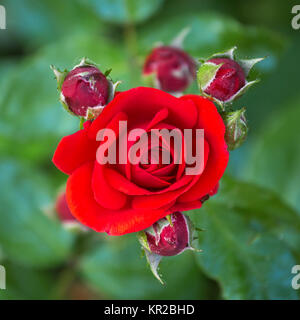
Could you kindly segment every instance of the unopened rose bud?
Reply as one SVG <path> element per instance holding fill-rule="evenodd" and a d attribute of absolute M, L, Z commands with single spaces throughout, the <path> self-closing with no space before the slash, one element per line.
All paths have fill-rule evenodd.
<path fill-rule="evenodd" d="M 191 245 L 193 235 L 193 228 L 191 222 L 187 216 L 179 212 L 175 212 L 169 216 L 161 219 L 145 230 L 138 232 L 138 238 L 146 254 L 146 256 L 152 271 L 159 281 L 162 282 L 157 272 L 158 264 L 163 256 L 174 256 L 179 254 L 188 249 L 195 250 Z"/>
<path fill-rule="evenodd" d="M 69 107 L 72 112 L 79 116 L 85 117 L 87 112 L 87 108 L 101 108 L 105 106 L 107 102 L 108 98 L 109 86 L 108 81 L 98 68 L 91 66 L 85 66 L 81 67 L 78 67 L 72 70 L 66 77 L 63 83 L 62 88 L 62 95 L 65 102 Z"/>
<path fill-rule="evenodd" d="M 62 72 L 52 66 L 51 67 L 54 72 L 58 82 L 58 88 L 61 92 L 60 98 L 65 108 L 74 115 L 90 120 L 96 118 L 107 104 L 111 101 L 114 95 L 114 90 L 115 88 L 111 81 L 107 78 L 107 73 L 103 74 L 96 66 L 84 59 L 83 59 L 79 65 L 75 67 L 69 72 L 66 70 Z"/>
<path fill-rule="evenodd" d="M 79 223 L 75 217 L 72 214 L 68 206 L 65 192 L 60 192 L 62 193 L 59 193 L 56 199 L 55 206 L 55 213 L 58 218 L 61 222 L 64 227 L 65 228 L 69 230 L 78 231 L 85 231 L 87 230 L 83 225 Z"/>
<path fill-rule="evenodd" d="M 69 208 L 67 203 L 66 196 L 65 192 L 61 192 L 57 197 L 56 199 L 55 208 L 57 215 L 60 221 L 65 222 L 72 222 L 77 221 L 72 214 Z"/>
<path fill-rule="evenodd" d="M 153 86 L 164 91 L 171 93 L 178 93 L 184 91 L 196 77 L 196 64 L 192 57 L 191 57 L 184 51 L 178 47 L 170 46 L 160 46 L 153 49 L 149 56 L 146 59 L 143 70 L 143 76 L 146 78 L 151 79 Z"/>
<path fill-rule="evenodd" d="M 227 144 L 229 150 L 233 150 L 239 147 L 240 147 L 247 137 L 248 129 L 247 123 L 245 115 L 245 108 L 236 111 L 223 113 L 222 115 L 226 128 L 225 136 L 225 140 Z"/>
<path fill-rule="evenodd" d="M 220 67 L 217 72 L 213 80 L 207 87 L 204 91 L 207 94 L 221 101 L 227 101 L 239 91 L 245 84 L 246 80 L 245 75 L 243 70 L 239 64 L 233 60 L 224 58 L 214 58 L 216 59 L 211 59 L 206 62 L 210 63 Z"/>
<path fill-rule="evenodd" d="M 248 81 L 247 78 L 251 69 L 255 64 L 264 59 L 262 58 L 245 60 L 236 60 L 234 55 L 235 47 L 226 52 L 215 54 L 205 61 L 203 61 L 198 71 L 197 77 L 200 91 L 207 96 L 212 97 L 214 101 L 218 103 L 222 106 L 227 103 L 230 103 L 239 97 L 250 87 L 260 80 Z"/>
<path fill-rule="evenodd" d="M 161 219 L 155 223 L 149 228 L 143 231 L 141 231 L 141 235 L 140 239 L 141 243 L 147 250 L 162 256 L 173 256 L 179 254 L 190 247 L 190 222 L 188 221 L 188 217 L 179 212 L 176 212 L 170 215 L 171 222 L 166 218 Z"/>

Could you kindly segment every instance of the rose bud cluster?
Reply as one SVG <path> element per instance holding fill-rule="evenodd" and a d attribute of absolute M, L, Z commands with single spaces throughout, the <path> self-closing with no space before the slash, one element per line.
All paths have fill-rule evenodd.
<path fill-rule="evenodd" d="M 245 140 L 247 136 L 248 130 L 247 121 L 245 115 L 246 108 L 242 108 L 242 109 L 236 111 L 228 112 L 224 112 L 222 116 L 226 127 L 225 136 L 225 140 L 230 151 L 240 147 Z"/>
<path fill-rule="evenodd" d="M 161 45 L 153 49 L 147 58 L 144 64 L 143 71 L 144 80 L 150 85 L 169 93 L 177 94 L 183 92 L 196 77 L 196 63 L 193 58 L 186 53 L 182 48 L 182 43 L 188 31 L 185 28 L 173 41 L 171 45 Z"/>
<path fill-rule="evenodd" d="M 193 227 L 189 218 L 180 212 L 176 212 L 155 222 L 152 226 L 138 233 L 138 238 L 144 250 L 151 269 L 156 278 L 161 282 L 162 281 L 157 272 L 158 266 L 160 261 L 163 256 L 172 256 L 180 254 L 184 251 L 189 249 L 192 250 L 196 250 L 190 246 L 193 239 Z"/>
<path fill-rule="evenodd" d="M 236 60 L 234 55 L 235 47 L 228 51 L 215 54 L 208 59 L 203 61 L 198 71 L 197 76 L 198 83 L 201 93 L 210 97 L 224 109 L 227 104 L 231 103 L 247 91 L 251 86 L 259 81 L 258 79 L 251 81 L 247 80 L 250 71 L 255 64 L 263 60 L 265 58 L 250 59 L 246 60 Z"/>
<path fill-rule="evenodd" d="M 99 232 L 105 232 L 111 235 L 119 235 L 144 230 L 172 212 L 199 209 L 222 177 L 227 166 L 229 155 L 225 138 L 225 124 L 215 105 L 209 99 L 195 95 L 186 95 L 178 98 L 155 88 L 138 87 L 117 94 L 110 103 L 94 121 L 86 121 L 83 129 L 62 138 L 53 156 L 53 161 L 57 168 L 69 176 L 66 188 L 68 204 L 73 215 L 83 224 Z M 175 155 L 179 153 L 174 146 L 173 139 L 164 139 L 157 142 L 151 140 L 152 132 L 171 129 L 179 133 L 178 139 L 182 149 L 185 143 L 184 136 L 187 128 L 191 128 L 190 133 L 196 140 L 198 132 L 204 130 L 203 149 L 199 150 L 192 167 L 184 158 L 178 166 Z M 141 130 L 141 123 L 144 129 L 142 138 L 130 137 L 133 129 Z M 166 164 L 161 156 L 153 157 L 158 146 L 161 154 L 168 154 L 170 161 Z M 139 155 L 134 163 L 130 162 L 131 150 L 139 150 Z M 107 151 L 110 147 L 114 156 L 110 163 Z M 113 137 L 104 142 L 108 128 Z M 119 126 L 128 120 L 130 128 Z M 146 156 L 149 161 L 148 165 L 142 162 Z M 197 158 L 202 159 L 197 163 Z M 122 148 L 127 144 L 128 148 Z"/>
<path fill-rule="evenodd" d="M 107 77 L 110 71 L 103 74 L 95 65 L 84 58 L 81 60 L 80 64 L 76 66 L 69 72 L 66 69 L 63 73 L 51 65 L 58 82 L 58 88 L 60 92 L 60 100 L 67 111 L 76 116 L 89 120 L 95 119 L 102 111 L 105 106 L 113 99 L 115 87 L 119 83 L 113 84 Z"/>

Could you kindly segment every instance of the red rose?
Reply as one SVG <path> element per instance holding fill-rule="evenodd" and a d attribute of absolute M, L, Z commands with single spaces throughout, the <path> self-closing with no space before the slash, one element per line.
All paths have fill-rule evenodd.
<path fill-rule="evenodd" d="M 60 170 L 69 175 L 66 191 L 68 205 L 73 215 L 83 224 L 99 232 L 106 232 L 111 235 L 120 235 L 145 229 L 168 214 L 178 211 L 183 211 L 200 208 L 202 199 L 212 192 L 225 171 L 229 156 L 224 138 L 225 128 L 223 121 L 214 104 L 206 98 L 194 95 L 188 95 L 178 98 L 159 90 L 151 88 L 138 87 L 118 94 L 104 109 L 102 113 L 93 122 L 89 121 L 85 123 L 84 129 L 62 139 L 55 152 L 53 162 Z M 116 134 L 116 144 L 122 133 L 118 131 L 119 121 L 128 121 L 128 130 L 139 128 L 147 130 L 164 128 L 169 129 L 176 128 L 182 131 L 186 129 L 204 129 L 204 152 L 205 158 L 203 171 L 197 175 L 185 175 L 186 163 L 165 165 L 160 163 L 147 165 L 143 164 L 100 164 L 96 159 L 97 148 L 104 143 L 95 140 L 100 129 L 112 129 Z M 172 146 L 166 146 L 168 152 L 173 153 Z"/>

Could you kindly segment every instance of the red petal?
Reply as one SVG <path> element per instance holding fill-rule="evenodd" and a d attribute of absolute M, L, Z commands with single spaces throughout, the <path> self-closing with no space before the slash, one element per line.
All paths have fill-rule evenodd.
<path fill-rule="evenodd" d="M 201 208 L 202 204 L 202 202 L 200 201 L 191 201 L 193 202 L 183 203 L 177 203 L 173 205 L 169 210 L 168 208 L 168 213 L 170 214 L 175 212 L 176 211 L 186 211 L 193 210 Z"/>
<path fill-rule="evenodd" d="M 150 173 L 139 167 L 139 165 L 134 165 L 130 168 L 132 168 L 132 181 L 139 186 L 142 187 L 149 189 L 160 189 L 168 187 L 172 184 L 155 176 Z"/>
<path fill-rule="evenodd" d="M 180 202 L 188 202 L 198 200 L 209 193 L 215 186 L 223 175 L 228 163 L 229 155 L 224 137 L 225 131 L 225 125 L 214 104 L 207 99 L 194 95 L 188 95 L 181 98 L 183 100 L 193 100 L 198 109 L 198 127 L 204 129 L 204 133 L 205 139 L 208 143 L 210 148 L 209 155 L 204 171 L 195 185 L 186 193 L 180 196 L 178 200 Z"/>
<path fill-rule="evenodd" d="M 114 188 L 128 195 L 148 195 L 152 194 L 152 192 L 138 186 L 130 181 L 125 177 L 118 172 L 112 169 L 107 169 L 107 179 L 109 184 Z"/>
<path fill-rule="evenodd" d="M 60 143 L 59 143 L 55 152 L 52 160 L 56 167 L 63 172 L 69 175 L 76 169 L 86 162 L 90 161 L 95 159 L 96 155 L 96 151 L 99 144 L 97 141 L 88 139 L 88 135 L 87 134 L 90 123 L 86 121 L 85 125 L 85 129 L 77 131 L 76 133 L 72 134 L 61 139 Z"/>
<path fill-rule="evenodd" d="M 129 206 L 119 210 L 111 210 L 103 208 L 95 201 L 93 192 L 91 187 L 91 183 L 94 164 L 93 162 L 89 162 L 77 169 L 68 179 L 66 192 L 68 205 L 73 215 L 83 224 L 99 232 L 106 232 L 111 235 L 122 235 L 127 233 L 136 232 L 147 228 L 155 222 L 165 216 L 167 207 L 163 207 L 158 210 L 148 210 L 150 209 L 137 210 L 133 209 Z"/>
<path fill-rule="evenodd" d="M 135 196 L 132 201 L 132 206 L 138 209 L 149 208 L 156 209 L 168 204 L 172 201 L 174 201 L 182 194 L 192 187 L 196 182 L 199 176 L 184 176 L 178 181 L 173 184 L 168 188 L 164 190 L 157 192 L 147 196 Z"/>
<path fill-rule="evenodd" d="M 122 193 L 111 187 L 107 182 L 105 172 L 107 170 L 105 166 L 102 165 L 97 162 L 95 162 L 92 180 L 92 188 L 94 193 L 95 199 L 99 204 L 105 208 L 110 209 L 117 210 L 122 208 L 126 204 L 127 196 Z"/>
<path fill-rule="evenodd" d="M 188 100 L 183 100 L 176 98 L 169 94 L 157 89 L 142 87 L 138 87 L 118 94 L 103 110 L 100 117 L 97 117 L 90 128 L 89 137 L 94 138 L 99 130 L 105 127 L 115 114 L 121 111 L 126 113 L 130 122 L 135 124 L 148 122 L 152 118 L 162 109 L 168 109 L 167 123 L 171 123 L 180 128 L 192 128 L 196 124 L 197 118 L 197 109 L 193 103 Z M 138 112 L 142 108 L 142 112 Z"/>

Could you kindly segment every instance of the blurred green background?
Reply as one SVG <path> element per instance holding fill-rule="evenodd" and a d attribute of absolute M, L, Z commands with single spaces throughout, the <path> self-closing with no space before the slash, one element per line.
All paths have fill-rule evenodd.
<path fill-rule="evenodd" d="M 38 0 L 1 0 L 0 4 L 5 6 L 7 15 L 7 30 L 0 30 L 0 262 L 7 272 L 7 290 L 0 290 L 0 299 L 289 299 L 297 299 L 300 293 L 291 287 L 293 265 L 300 264 L 300 125 L 300 92 L 299 88 L 300 54 L 300 31 L 293 30 L 291 25 L 293 1 L 255 0 L 251 1 L 223 0 Z M 257 66 L 254 76 L 258 75 L 262 81 L 236 102 L 236 107 L 246 106 L 250 129 L 249 138 L 241 148 L 231 153 L 229 166 L 218 195 L 206 203 L 196 214 L 190 213 L 194 222 L 206 231 L 199 233 L 199 246 L 204 253 L 186 252 L 177 257 L 164 259 L 161 265 L 161 272 L 167 284 L 163 286 L 154 278 L 141 255 L 135 236 L 110 237 L 92 232 L 87 236 L 79 236 L 63 229 L 59 222 L 50 219 L 43 213 L 53 204 L 58 190 L 65 182 L 67 177 L 56 169 L 50 160 L 61 136 L 74 132 L 78 127 L 78 121 L 65 112 L 59 105 L 55 79 L 48 65 L 70 68 L 85 56 L 98 63 L 103 71 L 111 67 L 113 80 L 122 80 L 121 91 L 140 85 L 141 66 L 146 55 L 155 43 L 161 41 L 168 43 L 186 25 L 192 28 L 185 42 L 185 50 L 196 58 L 204 57 L 218 51 L 237 45 L 239 57 L 269 56 Z M 195 82 L 187 91 L 197 93 Z"/>

